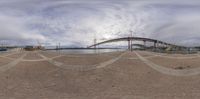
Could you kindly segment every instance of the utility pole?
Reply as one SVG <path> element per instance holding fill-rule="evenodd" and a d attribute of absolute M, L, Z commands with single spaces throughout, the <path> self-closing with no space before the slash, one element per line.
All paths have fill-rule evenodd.
<path fill-rule="evenodd" d="M 59 43 L 59 50 L 61 48 L 60 41 Z"/>
<path fill-rule="evenodd" d="M 60 41 L 58 44 L 59 49 L 59 53 L 60 55 L 61 46 Z"/>
<path fill-rule="evenodd" d="M 96 34 L 95 32 L 94 37 L 94 44 L 95 46 L 94 47 L 96 50 L 96 45 L 95 45 L 97 43 Z"/>
<path fill-rule="evenodd" d="M 56 50 L 60 50 L 60 43 L 59 41 L 56 45 Z"/>
<path fill-rule="evenodd" d="M 130 34 L 131 32 L 130 37 L 131 37 L 130 40 L 130 49 L 132 52 L 132 39 L 131 39 L 133 36 L 133 31 L 131 29 Z"/>
<path fill-rule="evenodd" d="M 94 46 L 95 44 L 94 48 L 96 49 L 96 45 L 95 45 L 97 40 L 98 39 L 94 38 Z"/>

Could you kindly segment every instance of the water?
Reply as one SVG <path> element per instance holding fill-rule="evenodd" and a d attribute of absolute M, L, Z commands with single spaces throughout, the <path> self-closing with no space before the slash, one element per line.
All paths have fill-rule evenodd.
<path fill-rule="evenodd" d="M 127 49 L 95 49 L 97 50 L 93 49 L 66 49 L 64 50 L 51 50 L 49 51 L 58 52 L 64 53 L 75 54 L 95 54 L 100 53 L 111 52 L 124 51 Z"/>

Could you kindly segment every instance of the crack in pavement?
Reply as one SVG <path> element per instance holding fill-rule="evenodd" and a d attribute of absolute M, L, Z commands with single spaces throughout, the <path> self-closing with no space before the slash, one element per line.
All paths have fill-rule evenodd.
<path fill-rule="evenodd" d="M 163 74 L 165 74 L 175 76 L 189 76 L 196 75 L 200 74 L 200 68 L 188 69 L 181 70 L 177 70 L 169 68 L 167 68 L 163 66 L 158 65 L 152 62 L 141 56 L 141 55 L 134 51 L 134 53 L 138 56 L 140 60 L 153 69 Z"/>

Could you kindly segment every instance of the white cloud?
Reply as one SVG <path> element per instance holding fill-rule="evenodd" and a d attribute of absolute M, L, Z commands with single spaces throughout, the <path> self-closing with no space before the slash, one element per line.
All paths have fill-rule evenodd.
<path fill-rule="evenodd" d="M 45 39 L 45 37 L 37 32 L 38 31 L 33 30 L 29 30 L 26 26 L 25 20 L 22 18 L 21 18 L 10 16 L 2 15 L 1 13 L 0 18 L 0 39 L 3 40 L 16 40 L 16 41 L 20 40 L 24 40 L 26 43 L 26 41 L 35 40 L 40 40 L 44 41 Z"/>
<path fill-rule="evenodd" d="M 0 1 L 0 39 L 17 40 L 23 40 L 25 45 L 27 41 L 29 44 L 29 40 L 33 41 L 38 40 L 49 43 L 54 44 L 60 42 L 65 45 L 80 45 L 85 46 L 93 43 L 93 40 L 95 35 L 99 40 L 105 38 L 112 38 L 130 35 L 130 30 L 134 32 L 134 36 L 139 36 L 155 38 L 161 40 L 173 43 L 184 45 L 200 45 L 195 42 L 199 42 L 200 34 L 199 35 L 200 30 L 199 26 L 200 20 L 198 12 L 200 9 L 200 2 L 197 0 L 190 1 L 184 0 L 172 0 L 174 1 L 166 0 L 149 0 L 121 1 L 111 0 L 107 1 L 85 0 L 79 0 L 75 1 L 69 0 L 47 0 L 43 1 L 37 0 L 16 0 L 12 1 Z"/>

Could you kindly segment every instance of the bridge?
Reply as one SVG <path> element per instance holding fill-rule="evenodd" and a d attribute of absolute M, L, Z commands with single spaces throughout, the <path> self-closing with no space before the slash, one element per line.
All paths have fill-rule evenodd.
<path fill-rule="evenodd" d="M 88 46 L 88 48 L 92 48 L 92 47 L 96 48 L 96 46 L 108 43 L 123 41 L 127 41 L 128 43 L 128 49 L 131 50 L 132 50 L 132 46 L 131 42 L 134 41 L 142 41 L 144 42 L 144 46 L 146 46 L 146 42 L 150 42 L 153 43 L 154 48 L 164 47 L 169 48 L 182 49 L 186 49 L 187 47 L 177 45 L 168 43 L 158 40 L 149 38 L 137 37 L 124 37 L 122 38 L 117 38 L 104 41 L 94 44 L 90 46 Z"/>

